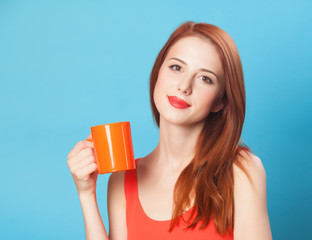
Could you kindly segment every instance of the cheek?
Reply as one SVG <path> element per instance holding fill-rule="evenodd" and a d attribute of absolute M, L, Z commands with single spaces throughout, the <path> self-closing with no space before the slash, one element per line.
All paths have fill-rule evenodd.
<path fill-rule="evenodd" d="M 159 81 L 160 80 L 157 80 L 155 85 L 154 92 L 154 98 L 156 98 L 160 90 L 161 86 L 159 85 L 161 85 Z"/>
<path fill-rule="evenodd" d="M 154 91 L 154 95 L 161 93 L 165 93 L 166 91 L 170 86 L 168 84 L 169 82 L 164 78 L 160 75 L 159 76 L 156 82 Z"/>
<path fill-rule="evenodd" d="M 213 91 L 205 91 L 201 92 L 197 92 L 197 97 L 196 95 L 197 102 L 196 100 L 198 112 L 201 114 L 206 115 L 213 110 L 213 108 L 217 100 L 218 96 L 217 92 Z"/>
<path fill-rule="evenodd" d="M 168 81 L 168 77 L 167 79 L 160 71 L 155 86 L 153 96 L 155 105 L 159 112 L 161 112 L 163 108 L 166 104 L 167 99 L 167 95 L 169 95 L 171 91 L 172 86 L 170 86 L 170 81 Z"/>
<path fill-rule="evenodd" d="M 162 95 L 163 97 L 163 93 L 164 95 L 162 88 L 163 90 L 163 86 L 161 81 L 159 81 L 159 78 L 156 82 L 153 95 L 154 101 L 155 104 L 158 109 L 158 105 L 161 98 Z"/>
<path fill-rule="evenodd" d="M 208 106 L 212 105 L 216 97 L 216 96 L 215 92 L 212 91 L 208 92 L 210 91 L 206 92 L 208 91 L 204 91 L 199 94 L 198 94 L 197 98 L 200 104 L 204 106 Z"/>

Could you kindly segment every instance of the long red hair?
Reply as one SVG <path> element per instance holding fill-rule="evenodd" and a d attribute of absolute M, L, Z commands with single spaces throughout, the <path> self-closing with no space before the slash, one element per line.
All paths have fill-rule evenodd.
<path fill-rule="evenodd" d="M 245 150 L 249 150 L 241 141 L 241 135 L 245 114 L 245 92 L 243 72 L 240 57 L 236 46 L 233 40 L 225 31 L 211 24 L 202 23 L 186 22 L 176 29 L 169 38 L 157 57 L 152 70 L 150 80 L 150 98 L 153 114 L 158 127 L 160 116 L 154 102 L 153 93 L 158 76 L 159 70 L 170 48 L 174 44 L 180 39 L 187 36 L 196 36 L 209 39 L 213 42 L 219 52 L 222 62 L 225 79 L 225 84 L 224 95 L 222 96 L 223 108 L 218 112 L 214 113 L 212 112 L 206 117 L 204 126 L 197 140 L 194 157 L 190 163 L 181 173 L 175 185 L 174 192 L 174 205 L 171 224 L 169 230 L 171 231 L 180 220 L 183 213 L 191 204 L 191 198 L 194 199 L 194 206 L 192 210 L 192 218 L 185 220 L 189 228 L 193 228 L 201 221 L 201 229 L 206 227 L 212 218 L 219 234 L 224 235 L 227 231 L 232 230 L 234 225 L 233 174 L 233 164 L 234 162 L 245 171 L 242 164 L 237 161 L 238 149 L 243 149 L 239 146 L 243 145 Z"/>

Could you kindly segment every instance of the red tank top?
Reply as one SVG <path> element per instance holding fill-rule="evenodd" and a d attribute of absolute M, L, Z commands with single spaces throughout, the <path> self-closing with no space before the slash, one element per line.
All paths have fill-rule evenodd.
<path fill-rule="evenodd" d="M 126 213 L 127 235 L 127 240 L 168 240 L 177 239 L 182 240 L 186 239 L 199 240 L 208 240 L 233 240 L 233 233 L 231 230 L 230 234 L 224 236 L 220 236 L 217 232 L 213 221 L 210 221 L 206 228 L 202 230 L 198 230 L 201 225 L 202 224 L 198 224 L 194 229 L 185 229 L 186 225 L 183 221 L 170 232 L 168 232 L 171 220 L 160 221 L 149 218 L 145 213 L 140 203 L 138 196 L 137 177 L 136 170 L 131 170 L 125 172 L 125 181 L 124 186 L 126 202 Z M 190 215 L 190 210 L 183 214 L 186 220 Z"/>

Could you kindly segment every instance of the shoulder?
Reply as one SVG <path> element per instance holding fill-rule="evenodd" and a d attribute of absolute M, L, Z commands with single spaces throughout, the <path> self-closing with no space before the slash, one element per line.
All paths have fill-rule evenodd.
<path fill-rule="evenodd" d="M 234 183 L 235 185 L 235 181 L 240 183 L 238 184 L 242 185 L 240 184 L 246 185 L 255 190 L 260 187 L 266 184 L 266 173 L 263 165 L 261 159 L 257 156 L 247 151 L 241 151 L 237 154 L 237 158 L 233 166 Z"/>
<path fill-rule="evenodd" d="M 246 151 L 241 151 L 238 155 L 234 165 L 233 164 L 234 187 L 234 239 L 272 239 L 267 209 L 266 188 L 266 173 L 260 158 L 253 154 Z"/>
<path fill-rule="evenodd" d="M 121 172 L 112 173 L 110 176 L 108 183 L 108 188 L 107 192 L 108 196 L 108 200 L 113 198 L 118 197 L 120 200 L 120 197 L 122 197 L 121 199 L 124 199 L 124 187 L 125 171 L 121 171 Z"/>
<path fill-rule="evenodd" d="M 126 223 L 126 203 L 124 189 L 124 185 L 125 171 L 120 172 L 112 173 L 110 177 L 108 182 L 107 199 L 108 212 L 109 224 L 109 239 L 126 239 L 127 234 Z"/>

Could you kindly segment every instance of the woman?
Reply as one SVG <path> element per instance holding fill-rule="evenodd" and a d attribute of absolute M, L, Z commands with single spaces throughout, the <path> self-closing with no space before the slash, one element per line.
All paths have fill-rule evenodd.
<path fill-rule="evenodd" d="M 202 23 L 186 22 L 175 30 L 157 57 L 150 77 L 150 96 L 153 113 L 159 128 L 159 144 L 148 156 L 137 160 L 137 170 L 111 174 L 108 185 L 108 209 L 110 228 L 108 237 L 98 210 L 95 192 L 97 175 L 92 142 L 86 141 L 79 142 L 68 155 L 68 164 L 78 190 L 84 216 L 87 239 L 246 239 L 272 239 L 266 203 L 266 178 L 264 169 L 259 158 L 249 152 L 248 148 L 239 143 L 245 114 L 245 95 L 243 73 L 240 58 L 235 44 L 230 36 L 216 26 Z"/>

